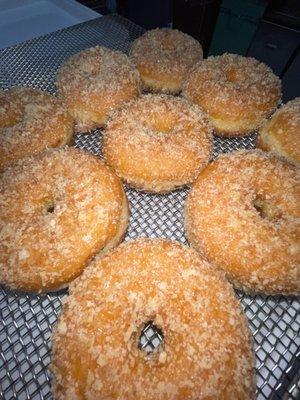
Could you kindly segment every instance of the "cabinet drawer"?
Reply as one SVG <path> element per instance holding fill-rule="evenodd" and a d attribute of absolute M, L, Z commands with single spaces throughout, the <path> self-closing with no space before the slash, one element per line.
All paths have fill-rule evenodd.
<path fill-rule="evenodd" d="M 246 56 L 252 56 L 263 62 L 272 68 L 273 72 L 277 75 L 281 75 L 288 61 L 297 47 L 300 41 L 300 32 L 286 28 L 262 20 L 259 25 L 257 31 L 249 48 Z"/>

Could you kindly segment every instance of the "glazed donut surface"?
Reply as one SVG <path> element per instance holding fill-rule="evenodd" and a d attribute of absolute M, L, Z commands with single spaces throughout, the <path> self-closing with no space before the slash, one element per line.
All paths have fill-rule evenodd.
<path fill-rule="evenodd" d="M 257 146 L 263 150 L 272 152 L 280 156 L 285 157 L 288 161 L 300 165 L 300 97 L 288 102 L 276 111 L 272 117 L 266 121 L 259 131 L 257 139 Z"/>
<path fill-rule="evenodd" d="M 156 92 L 175 94 L 180 92 L 182 88 L 182 82 L 188 71 L 192 66 L 203 58 L 203 52 L 200 43 L 189 35 L 174 29 L 163 28 L 148 31 L 140 37 L 134 41 L 130 53 L 130 57 L 138 69 L 141 77 L 144 89 Z"/>
<path fill-rule="evenodd" d="M 47 148 L 61 147 L 67 144 L 71 141 L 73 134 L 73 119 L 67 112 L 61 101 L 50 94 L 37 89 L 26 87 L 16 87 L 6 91 L 0 91 L 0 170 L 4 170 L 7 166 L 12 164 L 21 158 L 35 154 Z"/>
<path fill-rule="evenodd" d="M 54 333 L 52 360 L 53 392 L 55 400 L 86 399 L 192 400 L 211 399 L 228 400 L 237 399 L 244 400 L 253 399 L 255 388 L 253 372 L 254 362 L 250 333 L 240 306 L 230 285 L 222 275 L 197 255 L 195 251 L 177 243 L 164 240 L 140 239 L 121 245 L 101 258 L 97 258 L 85 271 L 83 275 L 70 286 L 70 295 L 64 306 Z M 137 346 L 142 328 L 150 320 L 163 332 L 163 341 L 155 351 L 148 353 Z"/>
<path fill-rule="evenodd" d="M 212 148 L 212 128 L 205 114 L 196 106 L 189 103 L 184 99 L 166 95 L 159 95 L 149 94 L 140 96 L 112 114 L 107 124 L 103 141 L 103 153 L 108 164 L 113 168 L 117 175 L 133 187 L 152 192 L 165 192 L 192 182 L 209 160 Z"/>
<path fill-rule="evenodd" d="M 0 178 L 0 282 L 10 289 L 26 291 L 53 291 L 65 286 L 82 272 L 87 262 L 96 252 L 108 249 L 118 244 L 127 226 L 128 210 L 127 201 L 120 181 L 102 161 L 84 151 L 72 148 L 49 150 L 34 157 L 26 158 L 5 171 Z"/>
<path fill-rule="evenodd" d="M 278 77 L 274 75 L 270 68 L 264 64 L 253 58 L 232 54 L 226 53 L 220 56 L 212 56 L 194 66 L 188 75 L 183 86 L 183 94 L 186 98 L 202 107 L 207 113 L 214 126 L 216 134 L 226 136 L 235 136 L 247 134 L 258 128 L 277 106 L 281 97 L 281 83 Z"/>
<path fill-rule="evenodd" d="M 80 132 L 84 132 L 104 125 L 109 111 L 120 106 L 123 103 L 139 95 L 140 91 L 140 78 L 138 72 L 125 54 L 101 46 L 97 46 L 82 51 L 74 55 L 62 65 L 57 74 L 57 84 L 59 96 L 65 100 L 69 111 L 76 121 L 76 130 Z"/>
<path fill-rule="evenodd" d="M 221 156 L 204 169 L 197 179 L 188 197 L 185 210 L 185 226 L 188 239 L 192 245 L 218 267 L 224 270 L 228 278 L 236 287 L 248 292 L 256 292 L 273 295 L 278 294 L 291 295 L 300 293 L 299 238 L 299 201 L 300 197 L 299 172 L 294 166 L 279 158 L 257 150 L 248 152 L 243 151 Z"/>

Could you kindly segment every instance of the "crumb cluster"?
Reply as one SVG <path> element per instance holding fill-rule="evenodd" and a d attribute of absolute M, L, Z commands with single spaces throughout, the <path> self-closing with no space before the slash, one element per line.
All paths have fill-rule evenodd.
<path fill-rule="evenodd" d="M 193 400 L 205 398 L 232 399 L 252 399 L 255 389 L 253 370 L 254 360 L 250 335 L 244 315 L 231 287 L 224 277 L 193 250 L 177 243 L 164 240 L 139 239 L 122 245 L 101 258 L 96 259 L 70 287 L 70 296 L 66 301 L 53 337 L 53 356 L 51 369 L 54 377 L 54 395 L 57 400 L 106 399 L 176 399 Z M 138 348 L 138 338 L 141 328 L 150 320 L 163 331 L 164 341 L 151 356 Z"/>
<path fill-rule="evenodd" d="M 187 76 L 183 86 L 183 95 L 190 100 L 203 108 L 208 114 L 214 125 L 216 132 L 225 135 L 239 135 L 248 133 L 259 127 L 266 117 L 267 117 L 276 109 L 281 97 L 281 83 L 279 78 L 266 65 L 251 57 L 244 57 L 239 55 L 226 53 L 220 56 L 212 56 L 195 65 Z"/>
<path fill-rule="evenodd" d="M 144 190 L 156 192 L 167 191 L 192 182 L 210 159 L 212 148 L 212 128 L 205 113 L 198 107 L 181 98 L 165 95 L 147 94 L 135 99 L 128 103 L 122 108 L 111 113 L 104 133 L 103 150 L 107 162 L 115 171 L 117 175 L 133 186 Z"/>
<path fill-rule="evenodd" d="M 36 89 L 24 87 L 16 87 L 7 91 L 0 91 L 0 170 L 4 169 L 9 165 L 26 156 L 35 154 L 47 148 L 60 147 L 70 142 L 73 134 L 73 119 L 68 113 L 63 103 L 53 96 L 46 92 Z"/>
<path fill-rule="evenodd" d="M 108 112 L 115 108 L 119 107 L 125 102 L 139 95 L 140 91 L 140 78 L 138 72 L 126 55 L 119 51 L 115 51 L 102 46 L 96 46 L 82 51 L 74 55 L 61 66 L 57 75 L 57 84 L 59 96 L 65 100 L 69 111 L 76 121 L 76 130 L 81 132 L 103 126 Z"/>
<path fill-rule="evenodd" d="M 26 158 L 4 172 L 0 178 L 0 282 L 9 288 L 30 291 L 45 291 L 54 290 L 68 283 L 82 272 L 90 258 L 99 251 L 110 246 L 115 240 L 119 240 L 127 226 L 128 209 L 126 198 L 119 180 L 102 161 L 82 150 L 71 148 L 48 150 L 33 157 Z"/>
<path fill-rule="evenodd" d="M 205 255 L 214 265 L 223 270 L 236 287 L 248 292 L 258 292 L 270 294 L 300 294 L 299 238 L 300 234 L 299 203 L 300 197 L 299 170 L 282 159 L 255 149 L 255 151 L 240 151 L 221 156 L 210 164 L 198 177 L 188 197 L 185 210 L 185 226 L 190 243 Z"/>
<path fill-rule="evenodd" d="M 280 156 L 283 156 L 291 162 L 300 165 L 300 98 L 295 98 L 284 105 L 277 110 L 270 119 L 265 121 L 259 132 L 258 137 L 257 144 L 261 149 L 272 152 Z"/>
<path fill-rule="evenodd" d="M 174 29 L 161 28 L 148 31 L 143 35 L 134 41 L 130 53 L 130 57 L 138 69 L 141 76 L 144 88 L 165 93 L 173 93 L 180 92 L 182 82 L 188 71 L 192 66 L 203 58 L 203 52 L 200 43 L 189 35 Z"/>

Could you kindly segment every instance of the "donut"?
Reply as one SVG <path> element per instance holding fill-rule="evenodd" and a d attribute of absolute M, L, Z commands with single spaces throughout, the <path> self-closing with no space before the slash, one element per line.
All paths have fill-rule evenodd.
<path fill-rule="evenodd" d="M 300 293 L 299 236 L 300 232 L 299 217 L 300 212 L 299 205 L 300 196 L 299 171 L 291 164 L 282 159 L 259 150 L 243 151 L 222 155 L 203 170 L 195 182 L 188 196 L 185 208 L 185 228 L 189 242 L 215 266 L 225 271 L 227 277 L 235 287 L 249 293 L 295 295 Z"/>
<path fill-rule="evenodd" d="M 286 104 L 276 111 L 270 119 L 266 121 L 264 125 L 260 128 L 257 139 L 257 147 L 265 151 L 270 151 L 280 156 L 284 157 L 289 161 L 298 165 L 300 164 L 300 97 L 298 97 Z"/>
<path fill-rule="evenodd" d="M 105 47 L 97 46 L 82 51 L 74 55 L 63 64 L 58 71 L 56 84 L 58 89 L 58 95 L 66 102 L 69 112 L 74 118 L 76 123 L 75 128 L 77 132 L 85 132 L 103 126 L 106 120 L 109 111 L 118 107 L 123 103 L 139 95 L 140 91 L 140 78 L 138 73 L 126 55 L 118 51 L 114 51 Z"/>
<path fill-rule="evenodd" d="M 183 85 L 183 94 L 186 98 L 202 107 L 207 113 L 213 124 L 216 135 L 227 136 L 232 136 L 245 135 L 250 133 L 261 125 L 266 117 L 272 113 L 279 103 L 281 96 L 281 83 L 278 77 L 274 75 L 270 68 L 264 64 L 253 58 L 232 54 L 226 53 L 220 56 L 212 56 L 205 60 L 196 64 L 189 73 Z"/>
<path fill-rule="evenodd" d="M 66 148 L 47 151 L 24 159 L 6 170 L 0 177 L 0 282 L 9 289 L 33 292 L 47 292 L 57 290 L 65 286 L 82 272 L 90 258 L 99 251 L 106 251 L 119 243 L 127 227 L 128 211 L 127 200 L 119 180 L 102 161 L 86 152 L 75 148 Z"/>
<path fill-rule="evenodd" d="M 83 275 L 70 286 L 70 295 L 65 303 L 53 336 L 51 372 L 54 398 L 58 400 L 77 399 L 175 400 L 234 399 L 249 400 L 254 398 L 255 389 L 253 372 L 254 362 L 250 333 L 240 306 L 228 281 L 194 251 L 178 243 L 157 239 L 139 239 L 120 246 L 94 262 L 86 269 Z M 153 352 L 144 351 L 139 344 L 142 328 L 150 322 L 161 332 L 162 342 Z"/>
<path fill-rule="evenodd" d="M 27 87 L 16 87 L 6 91 L 0 91 L 0 170 L 2 171 L 8 166 L 14 163 L 21 158 L 35 154 L 48 148 L 60 147 L 70 143 L 73 135 L 73 119 L 67 112 L 61 101 L 49 94 L 40 90 Z"/>
<path fill-rule="evenodd" d="M 103 142 L 103 153 L 106 161 L 120 178 L 126 181 L 129 185 L 142 190 L 152 192 L 166 192 L 189 183 L 193 181 L 201 170 L 209 161 L 212 149 L 212 128 L 206 116 L 197 106 L 189 104 L 185 99 L 166 95 L 147 94 L 131 101 L 122 108 L 111 114 L 105 130 Z"/>
<path fill-rule="evenodd" d="M 175 94 L 180 92 L 182 88 L 182 82 L 189 69 L 196 63 L 204 58 L 202 48 L 199 42 L 190 36 L 178 30 L 166 28 L 161 28 L 148 31 L 133 42 L 130 52 L 130 57 L 139 71 L 144 89 L 154 92 Z"/>

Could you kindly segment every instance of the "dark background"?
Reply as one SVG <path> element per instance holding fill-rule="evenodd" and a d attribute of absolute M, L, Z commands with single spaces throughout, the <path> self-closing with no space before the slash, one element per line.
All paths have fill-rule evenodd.
<path fill-rule="evenodd" d="M 285 102 L 300 95 L 300 0 L 274 0 L 270 1 L 264 0 L 78 0 L 83 4 L 102 14 L 117 12 L 146 29 L 166 26 L 176 28 L 189 34 L 201 42 L 204 50 L 204 56 L 221 54 L 225 52 L 230 52 L 248 56 L 252 56 L 265 63 L 282 79 L 283 89 L 283 101 Z"/>

